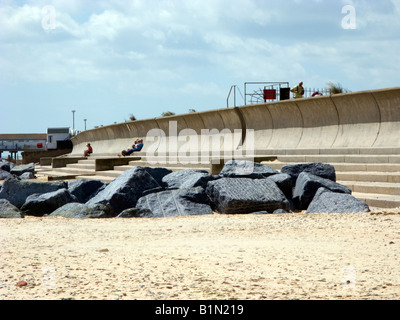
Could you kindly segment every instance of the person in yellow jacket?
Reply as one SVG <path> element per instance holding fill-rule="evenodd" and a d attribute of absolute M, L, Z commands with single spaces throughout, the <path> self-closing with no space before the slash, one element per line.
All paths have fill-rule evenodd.
<path fill-rule="evenodd" d="M 295 99 L 302 98 L 303 98 L 303 96 L 305 92 L 303 85 L 303 82 L 300 82 L 298 86 L 293 87 L 290 91 L 294 93 L 294 97 Z"/>

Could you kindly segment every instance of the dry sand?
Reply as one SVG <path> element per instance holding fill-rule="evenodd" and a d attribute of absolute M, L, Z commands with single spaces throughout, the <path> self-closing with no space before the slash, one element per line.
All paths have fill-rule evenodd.
<path fill-rule="evenodd" d="M 256 300 L 277 299 L 281 300 L 296 299 L 400 299 L 400 211 L 385 212 L 381 210 L 371 213 L 349 214 L 312 214 L 297 213 L 278 215 L 219 215 L 157 219 L 107 219 L 85 220 L 27 217 L 23 219 L 0 219 L 0 300 L 19 299 L 81 299 L 88 300 L 143 299 L 160 300 L 245 299 Z M 15 285 L 22 280 L 28 284 L 22 288 Z"/>

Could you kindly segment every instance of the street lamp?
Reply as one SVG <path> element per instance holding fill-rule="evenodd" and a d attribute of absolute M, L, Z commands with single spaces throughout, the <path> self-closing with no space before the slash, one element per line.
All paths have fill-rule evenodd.
<path fill-rule="evenodd" d="M 84 127 L 86 132 L 86 123 L 87 119 L 84 119 L 84 122 L 85 126 Z"/>
<path fill-rule="evenodd" d="M 75 125 L 74 114 L 76 111 L 77 110 L 72 110 L 73 118 L 73 135 L 75 132 Z"/>

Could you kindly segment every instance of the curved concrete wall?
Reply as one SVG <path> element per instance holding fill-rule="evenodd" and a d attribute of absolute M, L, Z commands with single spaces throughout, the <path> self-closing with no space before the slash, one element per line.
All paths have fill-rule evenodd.
<path fill-rule="evenodd" d="M 222 150 L 234 150 L 254 147 L 255 152 L 259 154 L 264 150 L 279 149 L 318 149 L 341 148 L 378 148 L 385 147 L 396 148 L 400 147 L 400 88 L 358 92 L 329 96 L 294 100 L 222 109 L 196 113 L 191 113 L 169 117 L 135 121 L 112 125 L 82 132 L 72 139 L 73 147 L 72 155 L 82 155 L 86 143 L 90 142 L 96 154 L 115 155 L 132 145 L 136 138 L 143 138 L 145 142 L 144 152 L 159 154 L 174 152 L 200 152 L 209 153 Z M 254 130 L 254 139 L 249 135 L 247 130 Z"/>

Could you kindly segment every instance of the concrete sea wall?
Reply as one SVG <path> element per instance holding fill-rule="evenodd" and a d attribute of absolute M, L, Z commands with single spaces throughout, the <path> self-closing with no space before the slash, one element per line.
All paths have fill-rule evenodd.
<path fill-rule="evenodd" d="M 143 152 L 155 155 L 180 151 L 209 153 L 213 150 L 249 150 L 254 154 L 261 154 L 275 150 L 358 148 L 400 148 L 400 87 L 294 100 L 229 108 L 128 122 L 106 126 L 82 132 L 72 139 L 73 145 L 72 156 L 81 156 L 87 143 L 91 143 L 95 155 L 104 155 L 115 156 L 122 150 L 131 146 L 136 138 L 142 138 L 146 141 Z"/>

